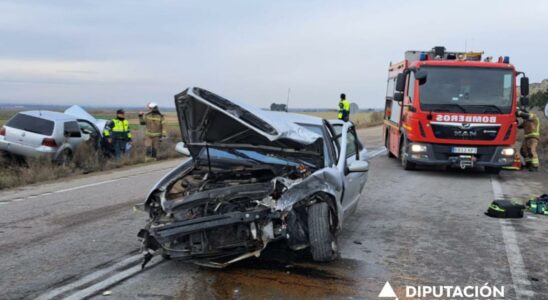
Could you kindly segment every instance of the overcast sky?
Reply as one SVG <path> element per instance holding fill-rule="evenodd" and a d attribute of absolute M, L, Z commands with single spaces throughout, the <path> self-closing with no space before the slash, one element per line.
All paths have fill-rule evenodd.
<path fill-rule="evenodd" d="M 467 40 L 468 50 L 482 50 L 493 56 L 508 55 L 519 70 L 525 71 L 533 83 L 548 77 L 548 1 L 343 1 L 235 1 L 113 1 L 83 0 L 45 1 L 0 1 L 0 102 L 132 106 L 143 105 L 149 101 L 156 101 L 162 106 L 173 106 L 173 95 L 190 86 L 199 86 L 229 98 L 235 98 L 266 108 L 274 101 L 285 102 L 290 87 L 290 107 L 335 107 L 340 93 L 345 92 L 351 101 L 362 107 L 383 107 L 388 63 L 402 60 L 404 50 L 425 50 L 442 44 L 450 50 L 463 50 Z"/>

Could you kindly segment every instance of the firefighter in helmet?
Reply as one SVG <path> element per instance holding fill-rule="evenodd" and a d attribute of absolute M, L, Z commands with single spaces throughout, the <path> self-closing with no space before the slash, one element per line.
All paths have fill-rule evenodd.
<path fill-rule="evenodd" d="M 525 107 L 523 107 L 517 111 L 517 116 L 523 119 L 523 121 L 518 127 L 524 129 L 524 140 L 521 147 L 520 152 L 525 159 L 526 165 L 530 171 L 538 171 L 539 165 L 539 159 L 537 149 L 539 143 L 540 133 L 540 121 L 538 117 L 535 113 L 527 111 Z"/>
<path fill-rule="evenodd" d="M 338 119 L 347 122 L 349 121 L 350 109 L 350 103 L 346 100 L 346 96 L 343 92 L 340 96 L 340 100 L 338 106 L 339 106 L 338 115 Z"/>
<path fill-rule="evenodd" d="M 124 153 L 131 147 L 132 135 L 130 130 L 128 121 L 125 117 L 125 112 L 122 108 L 116 111 L 116 117 L 108 122 L 105 127 L 103 133 L 104 137 L 107 138 L 109 144 L 114 154 L 117 159 Z"/>
<path fill-rule="evenodd" d="M 164 115 L 160 113 L 157 103 L 151 102 L 147 104 L 148 113 L 139 112 L 139 116 L 140 124 L 146 126 L 145 133 L 145 139 L 146 155 L 145 160 L 156 160 L 157 156 L 158 149 L 161 139 L 167 136 L 166 130 L 165 119 Z"/>

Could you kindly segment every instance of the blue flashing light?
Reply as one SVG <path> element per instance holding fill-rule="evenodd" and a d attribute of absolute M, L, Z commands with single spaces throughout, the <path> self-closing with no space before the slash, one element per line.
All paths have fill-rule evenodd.
<path fill-rule="evenodd" d="M 427 54 L 423 52 L 421 52 L 419 57 L 420 61 L 424 61 L 427 60 Z"/>
<path fill-rule="evenodd" d="M 510 63 L 510 57 L 508 56 L 504 56 L 503 63 L 508 64 Z"/>

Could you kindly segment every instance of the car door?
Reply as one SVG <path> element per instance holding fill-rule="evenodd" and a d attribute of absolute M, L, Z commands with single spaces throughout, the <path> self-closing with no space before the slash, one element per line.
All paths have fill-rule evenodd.
<path fill-rule="evenodd" d="M 65 143 L 71 144 L 72 150 L 75 150 L 78 145 L 82 142 L 82 137 L 79 125 L 76 121 L 67 121 L 69 122 L 64 122 L 64 135 Z"/>
<path fill-rule="evenodd" d="M 360 154 L 364 156 L 363 159 L 367 161 L 367 155 L 357 137 L 355 128 L 352 124 L 348 123 L 346 124 L 333 124 L 341 149 L 337 166 L 343 177 L 344 185 L 344 190 L 341 204 L 345 212 L 350 208 L 355 206 L 360 197 L 361 191 L 366 180 L 367 172 L 348 172 L 348 166 L 357 160 L 360 160 Z"/>

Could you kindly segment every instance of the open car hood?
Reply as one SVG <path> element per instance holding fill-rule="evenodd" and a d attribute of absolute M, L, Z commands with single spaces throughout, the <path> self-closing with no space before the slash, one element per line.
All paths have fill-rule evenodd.
<path fill-rule="evenodd" d="M 80 120 L 85 120 L 97 126 L 100 131 L 101 135 L 103 134 L 102 132 L 105 126 L 107 121 L 102 119 L 97 119 L 90 114 L 84 109 L 81 107 L 77 105 L 73 105 L 64 111 L 64 114 L 70 115 Z"/>
<path fill-rule="evenodd" d="M 189 149 L 192 156 L 196 157 L 206 145 L 226 147 L 248 147 L 271 148 L 295 151 L 305 150 L 309 151 L 320 152 L 322 148 L 321 136 L 295 123 L 299 118 L 289 114 L 280 114 L 262 110 L 247 104 L 224 98 L 206 90 L 195 87 L 191 87 L 175 96 L 175 103 L 183 140 Z M 303 123 L 307 120 L 307 116 L 303 116 Z"/>

